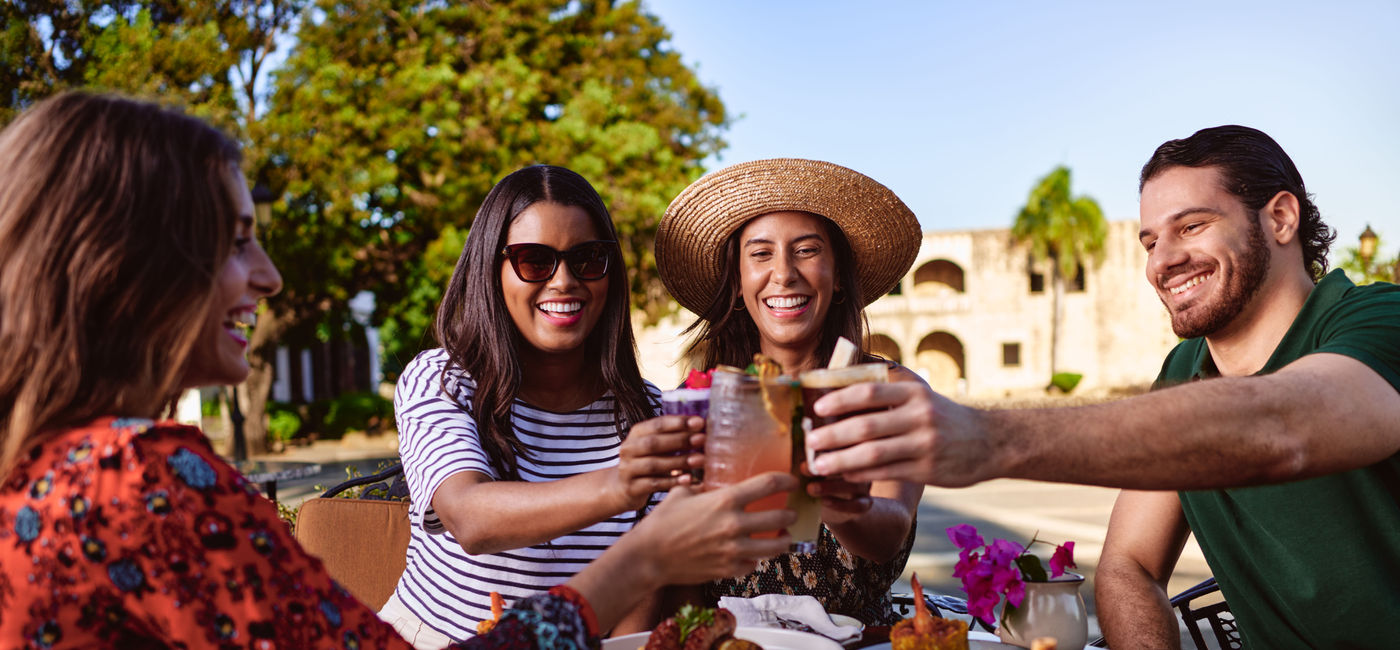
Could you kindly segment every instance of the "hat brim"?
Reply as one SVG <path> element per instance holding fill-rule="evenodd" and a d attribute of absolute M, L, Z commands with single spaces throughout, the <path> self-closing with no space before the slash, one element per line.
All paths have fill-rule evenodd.
<path fill-rule="evenodd" d="M 702 315 L 717 295 L 721 278 L 721 248 L 728 237 L 753 218 L 776 212 L 803 211 L 826 217 L 840 227 L 852 247 L 864 307 L 892 290 L 913 264 L 923 237 L 916 216 L 890 189 L 859 172 L 827 162 L 801 159 L 768 159 L 737 164 L 705 175 L 690 185 L 670 203 L 659 226 L 655 241 L 656 264 L 666 289 L 686 309 Z"/>

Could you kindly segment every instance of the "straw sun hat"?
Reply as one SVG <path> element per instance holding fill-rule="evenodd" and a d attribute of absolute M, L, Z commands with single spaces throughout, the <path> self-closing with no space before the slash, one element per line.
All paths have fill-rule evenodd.
<path fill-rule="evenodd" d="M 862 295 L 866 305 L 892 290 L 915 261 L 922 237 L 919 223 L 910 209 L 890 189 L 861 173 L 832 163 L 801 159 L 769 159 L 737 164 L 705 175 L 686 188 L 669 204 L 655 238 L 655 260 L 666 288 L 684 308 L 702 315 L 718 292 L 723 273 L 720 267 L 723 243 L 750 219 L 774 212 L 803 211 L 826 217 L 838 225 L 851 245 Z"/>

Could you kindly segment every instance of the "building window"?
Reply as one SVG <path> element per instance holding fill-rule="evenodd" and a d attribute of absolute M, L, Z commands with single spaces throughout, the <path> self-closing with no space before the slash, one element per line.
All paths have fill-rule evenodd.
<path fill-rule="evenodd" d="M 1018 367 L 1021 365 L 1020 356 L 1020 343 L 1004 343 L 1002 346 L 1002 355 L 1003 359 L 1002 364 L 1005 367 Z"/>
<path fill-rule="evenodd" d="M 1029 274 L 1029 289 L 1031 293 L 1044 293 L 1045 278 L 1044 274 L 1039 272 L 1031 271 Z"/>
<path fill-rule="evenodd" d="M 902 281 L 896 284 L 892 290 L 886 295 L 902 295 L 903 291 L 902 290 Z"/>
<path fill-rule="evenodd" d="M 1067 292 L 1084 292 L 1086 289 L 1086 281 L 1085 270 L 1082 264 L 1076 266 L 1076 274 L 1072 281 L 1068 283 Z"/>

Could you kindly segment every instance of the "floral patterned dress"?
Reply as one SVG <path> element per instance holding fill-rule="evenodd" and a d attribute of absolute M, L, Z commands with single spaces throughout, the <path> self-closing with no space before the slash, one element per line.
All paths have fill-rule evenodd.
<path fill-rule="evenodd" d="M 56 432 L 22 459 L 0 487 L 0 639 L 5 647 L 56 648 L 410 648 L 389 626 L 332 580 L 319 560 L 302 550 L 269 501 L 217 455 L 197 428 L 141 420 L 103 418 L 83 427 Z M 589 604 L 570 588 L 564 586 L 518 602 L 489 633 L 454 648 L 597 648 L 600 640 Z"/>
<path fill-rule="evenodd" d="M 890 588 L 901 574 L 911 552 L 916 526 L 911 522 L 910 531 L 896 555 L 886 562 L 876 562 L 854 555 L 841 544 L 823 524 L 816 551 L 809 554 L 788 553 L 760 561 L 753 572 L 745 576 L 720 580 L 706 584 L 703 589 L 704 599 L 712 605 L 723 595 L 748 598 L 766 594 L 810 595 L 816 598 L 828 612 L 854 617 L 867 625 L 892 625 L 902 619 L 893 609 Z"/>

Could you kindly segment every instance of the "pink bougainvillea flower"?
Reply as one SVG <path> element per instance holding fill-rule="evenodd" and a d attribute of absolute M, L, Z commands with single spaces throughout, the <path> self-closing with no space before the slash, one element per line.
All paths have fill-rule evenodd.
<path fill-rule="evenodd" d="M 990 546 L 988 552 L 988 557 L 995 565 L 1002 566 L 1014 566 L 1016 558 L 1026 551 L 1023 547 L 1015 543 L 1001 539 L 996 539 Z"/>
<path fill-rule="evenodd" d="M 690 389 L 705 388 L 711 387 L 713 370 L 702 372 L 692 369 L 689 373 L 684 383 L 685 387 Z"/>
<path fill-rule="evenodd" d="M 1073 568 L 1077 566 L 1073 559 L 1073 550 L 1075 543 L 1072 541 L 1068 541 L 1061 545 L 1057 546 L 1049 562 L 1051 570 L 1052 577 L 1058 577 L 1064 574 L 1068 568 Z"/>
<path fill-rule="evenodd" d="M 970 574 L 981 563 L 981 555 L 968 549 L 964 549 L 960 554 L 954 569 L 953 577 L 958 578 L 962 578 Z"/>
<path fill-rule="evenodd" d="M 959 548 L 959 558 L 954 568 L 953 577 L 961 579 L 964 591 L 968 596 L 967 604 L 969 614 L 991 625 L 996 617 L 996 608 L 1004 597 L 1009 607 L 1020 607 L 1025 599 L 1025 584 L 1031 564 L 1038 568 L 1032 574 L 1039 580 L 1046 579 L 1038 559 L 1032 558 L 1023 564 L 1017 561 L 1028 555 L 1028 548 L 1004 539 L 995 539 L 988 545 L 974 527 L 965 523 L 947 528 L 947 534 L 951 542 Z M 1054 578 L 1062 575 L 1067 567 L 1074 567 L 1072 552 L 1074 543 L 1068 542 L 1057 547 L 1050 563 Z M 1049 543 L 1033 538 L 1031 543 Z"/>
<path fill-rule="evenodd" d="M 950 540 L 954 545 L 963 550 L 968 551 L 984 546 L 984 541 L 975 527 L 968 524 L 961 524 L 947 528 L 946 532 Z"/>

